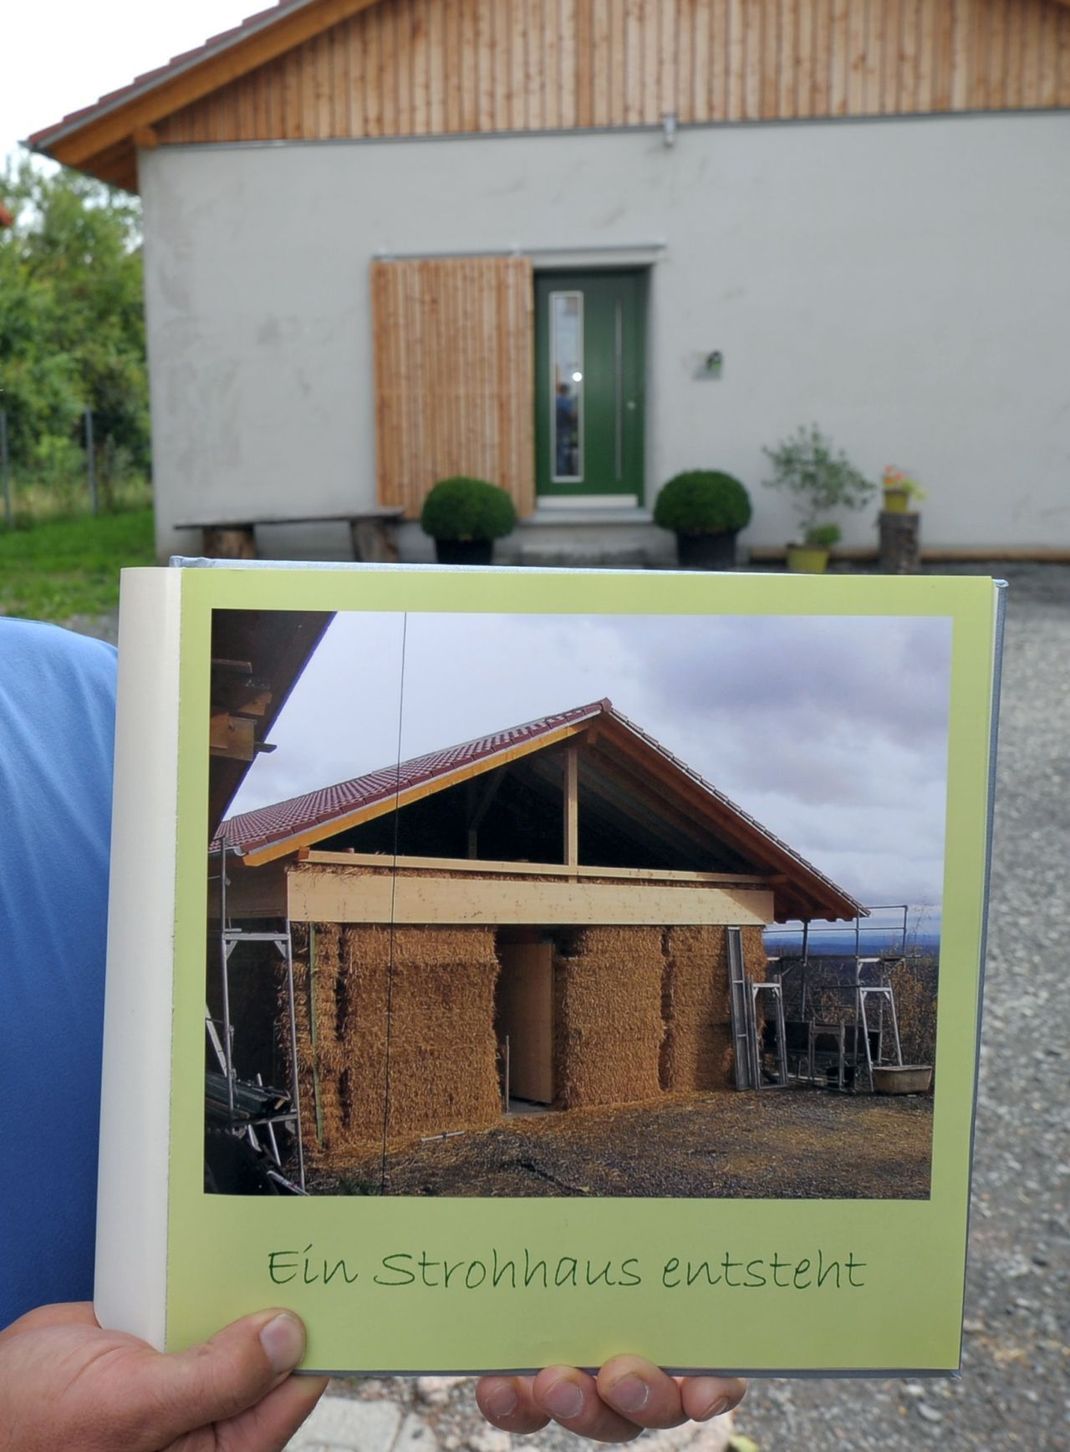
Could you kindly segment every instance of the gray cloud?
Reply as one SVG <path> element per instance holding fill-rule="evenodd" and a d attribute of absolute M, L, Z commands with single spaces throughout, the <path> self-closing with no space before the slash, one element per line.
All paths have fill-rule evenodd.
<path fill-rule="evenodd" d="M 245 810 L 386 765 L 397 759 L 401 702 L 401 641 L 405 637 L 404 710 L 399 734 L 404 758 L 608 696 L 621 711 L 854 894 L 868 900 L 937 901 L 941 897 L 951 621 L 937 617 L 785 617 L 408 615 L 351 614 L 337 617 L 272 733 L 279 750 L 255 764 L 233 810 Z"/>

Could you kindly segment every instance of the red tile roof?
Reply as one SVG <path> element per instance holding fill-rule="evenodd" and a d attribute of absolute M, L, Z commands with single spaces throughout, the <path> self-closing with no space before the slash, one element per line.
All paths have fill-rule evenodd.
<path fill-rule="evenodd" d="M 624 730 L 690 781 L 700 802 L 715 809 L 730 836 L 743 846 L 771 848 L 782 869 L 826 902 L 831 898 L 843 916 L 867 915 L 867 910 L 836 884 L 613 706 L 608 698 L 486 735 L 275 804 L 225 820 L 211 845 L 217 851 L 225 838 L 228 849 L 244 854 L 257 853 L 294 839 L 294 850 L 314 832 L 314 840 L 330 836 L 368 809 L 396 801 L 412 789 L 440 781 L 445 787 L 453 773 L 482 761 L 491 770 L 494 758 L 524 745 L 537 750 L 539 742 L 570 726 L 580 726 L 600 718 Z"/>
<path fill-rule="evenodd" d="M 13 225 L 14 217 L 7 207 L 0 203 L 0 227 L 9 227 Z"/>
<path fill-rule="evenodd" d="M 517 746 L 535 742 L 560 729 L 595 717 L 605 710 L 612 711 L 611 702 L 605 700 L 546 717 L 433 752 L 263 808 L 237 815 L 223 823 L 211 846 L 217 850 L 225 834 L 227 846 L 245 853 L 257 851 L 348 817 L 372 806 L 382 804 L 414 788 L 447 776 L 458 769 L 488 760 Z"/>

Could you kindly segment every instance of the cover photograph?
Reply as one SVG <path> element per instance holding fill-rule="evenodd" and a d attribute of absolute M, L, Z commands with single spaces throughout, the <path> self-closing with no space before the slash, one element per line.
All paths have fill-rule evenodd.
<path fill-rule="evenodd" d="M 192 566 L 124 572 L 98 1247 L 98 1315 L 175 1349 L 260 1305 L 291 1305 L 309 1324 L 309 1370 L 459 1372 L 596 1364 L 627 1350 L 673 1368 L 758 1373 L 954 1372 L 959 1366 L 1002 596 L 993 580 L 548 571 Z"/>

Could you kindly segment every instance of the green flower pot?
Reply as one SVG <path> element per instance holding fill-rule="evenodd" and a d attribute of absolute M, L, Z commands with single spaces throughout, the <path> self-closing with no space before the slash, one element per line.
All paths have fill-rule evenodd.
<path fill-rule="evenodd" d="M 829 557 L 829 549 L 805 545 L 787 545 L 787 568 L 790 573 L 825 573 Z"/>

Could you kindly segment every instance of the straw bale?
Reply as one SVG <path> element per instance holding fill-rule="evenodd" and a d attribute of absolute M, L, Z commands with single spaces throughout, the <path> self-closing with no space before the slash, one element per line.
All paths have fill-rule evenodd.
<path fill-rule="evenodd" d="M 308 1152 L 313 1162 L 332 1160 L 382 1142 L 398 1143 L 420 1135 L 495 1122 L 501 1111 L 496 1042 L 493 1029 L 494 999 L 498 967 L 491 928 L 442 928 L 315 924 L 309 928 L 315 970 L 310 983 L 308 941 L 302 942 L 303 957 L 295 962 L 300 1075 Z M 322 1132 L 317 1138 L 315 1110 L 317 1102 Z M 315 1018 L 315 1048 L 312 1043 L 312 1014 Z"/>
<path fill-rule="evenodd" d="M 666 971 L 663 992 L 666 1035 L 662 1059 L 662 1084 L 669 1091 L 709 1090 L 730 1086 L 734 1081 L 734 1053 L 731 1029 L 731 1002 L 725 928 L 712 925 L 689 925 L 669 927 L 665 932 Z M 764 981 L 766 974 L 766 956 L 760 927 L 744 926 L 741 937 L 745 975 L 749 981 Z M 759 1003 L 759 1032 L 764 1021 Z"/>
<path fill-rule="evenodd" d="M 657 926 L 596 926 L 576 928 L 560 934 L 557 940 L 557 955 L 566 958 L 582 957 L 592 954 L 615 954 L 656 953 L 660 955 L 663 929 Z"/>
<path fill-rule="evenodd" d="M 558 1107 L 620 1103 L 656 1098 L 660 1092 L 659 1062 L 663 1032 L 661 1009 L 663 962 L 661 929 L 646 927 L 587 928 L 565 935 L 555 958 L 555 1077 Z"/>
<path fill-rule="evenodd" d="M 665 930 L 664 947 L 666 964 L 664 993 L 666 1036 L 662 1062 L 663 1087 L 671 1091 L 703 1090 L 724 1087 L 723 1059 L 726 1042 L 730 1047 L 730 1003 L 725 934 L 723 927 L 711 925 L 674 926 Z"/>

